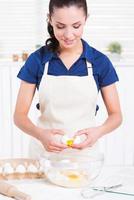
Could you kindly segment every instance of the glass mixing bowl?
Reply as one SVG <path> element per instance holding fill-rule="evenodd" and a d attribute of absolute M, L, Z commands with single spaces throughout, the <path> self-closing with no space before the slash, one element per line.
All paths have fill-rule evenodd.
<path fill-rule="evenodd" d="M 67 187 L 82 187 L 87 186 L 92 183 L 99 174 L 102 168 L 104 161 L 104 157 L 102 153 L 92 153 L 88 155 L 82 154 L 77 153 L 79 152 L 69 151 L 71 152 L 66 152 L 62 153 L 52 154 L 47 158 L 42 158 L 40 162 L 42 166 L 46 176 L 50 182 L 60 186 Z"/>

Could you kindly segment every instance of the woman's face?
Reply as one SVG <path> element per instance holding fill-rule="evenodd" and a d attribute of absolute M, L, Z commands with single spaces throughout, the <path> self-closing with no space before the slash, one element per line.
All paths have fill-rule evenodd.
<path fill-rule="evenodd" d="M 81 38 L 83 33 L 83 29 L 86 21 L 86 17 L 83 8 L 79 8 L 76 6 L 69 6 L 71 7 L 55 8 L 53 13 L 51 17 L 50 18 L 50 22 L 53 27 L 54 33 L 56 38 L 59 42 L 61 48 L 71 48 L 75 46 L 79 42 Z"/>

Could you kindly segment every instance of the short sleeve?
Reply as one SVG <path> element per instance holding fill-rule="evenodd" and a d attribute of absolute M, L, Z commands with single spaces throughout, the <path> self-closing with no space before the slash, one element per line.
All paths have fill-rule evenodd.
<path fill-rule="evenodd" d="M 17 76 L 19 78 L 22 80 L 27 81 L 25 82 L 36 84 L 37 86 L 38 82 L 38 75 L 39 65 L 37 61 L 36 57 L 34 53 L 32 53 L 28 58 L 27 60 L 20 70 Z"/>
<path fill-rule="evenodd" d="M 100 87 L 108 86 L 109 85 L 115 83 L 113 82 L 119 81 L 119 79 L 115 69 L 113 65 L 109 59 L 106 55 L 104 55 L 101 63 L 99 77 L 99 83 Z"/>

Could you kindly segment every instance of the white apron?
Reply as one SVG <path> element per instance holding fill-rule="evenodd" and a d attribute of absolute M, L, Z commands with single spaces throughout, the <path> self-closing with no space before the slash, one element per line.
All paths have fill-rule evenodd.
<path fill-rule="evenodd" d="M 41 80 L 39 90 L 39 96 L 40 110 L 41 114 L 38 120 L 38 126 L 47 129 L 60 129 L 64 130 L 66 134 L 73 136 L 77 131 L 87 128 L 94 127 L 95 125 L 95 118 L 96 106 L 98 94 L 97 86 L 94 79 L 92 65 L 87 61 L 88 75 L 86 76 L 58 76 L 48 75 L 48 67 L 49 63 L 46 63 L 44 73 Z M 42 144 L 37 140 L 33 138 L 29 149 L 30 157 L 38 159 L 43 156 L 47 156 L 51 152 L 46 151 Z M 83 150 L 80 150 L 80 153 L 86 153 L 93 151 L 98 151 L 98 142 L 93 147 L 89 147 Z M 58 135 L 59 138 L 63 136 Z"/>

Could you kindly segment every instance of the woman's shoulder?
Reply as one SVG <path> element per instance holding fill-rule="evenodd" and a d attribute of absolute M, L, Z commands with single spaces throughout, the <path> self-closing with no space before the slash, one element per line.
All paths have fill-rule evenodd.
<path fill-rule="evenodd" d="M 86 49 L 86 55 L 89 60 L 90 61 L 91 61 L 93 67 L 93 71 L 94 75 L 99 75 L 100 86 L 105 86 L 112 83 L 116 81 L 118 81 L 118 77 L 113 64 L 105 53 L 102 52 L 91 46 L 87 43 L 85 41 Z"/>
<path fill-rule="evenodd" d="M 97 64 L 98 66 L 98 63 L 104 65 L 104 63 L 106 63 L 110 62 L 110 61 L 107 55 L 101 51 L 96 48 L 92 46 L 87 42 L 83 40 L 84 47 L 86 56 L 90 62 L 91 61 L 94 65 Z"/>
<path fill-rule="evenodd" d="M 52 53 L 48 50 L 46 46 L 41 46 L 40 48 L 35 50 L 35 51 L 30 54 L 29 59 L 30 57 L 32 61 L 32 58 L 34 60 L 40 63 L 40 64 L 43 63 L 47 62 L 51 56 Z"/>
<path fill-rule="evenodd" d="M 40 79 L 41 75 L 42 76 L 44 68 L 43 65 L 44 67 L 44 62 L 46 62 L 49 57 L 49 54 L 45 46 L 42 46 L 42 47 L 34 51 L 30 54 L 28 58 L 24 64 L 21 68 L 17 76 L 19 78 L 25 81 L 32 83 L 36 83 L 38 86 Z"/>

